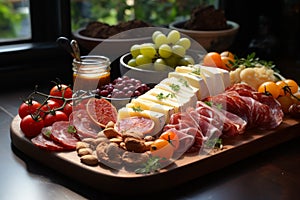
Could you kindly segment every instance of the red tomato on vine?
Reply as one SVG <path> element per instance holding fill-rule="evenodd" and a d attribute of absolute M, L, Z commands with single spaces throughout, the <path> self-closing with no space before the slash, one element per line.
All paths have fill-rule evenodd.
<path fill-rule="evenodd" d="M 30 114 L 34 114 L 41 106 L 41 104 L 37 101 L 30 99 L 28 100 L 27 100 L 20 105 L 18 111 L 18 115 L 19 113 L 20 118 L 24 118 L 26 116 Z"/>
<path fill-rule="evenodd" d="M 67 98 L 72 98 L 73 93 L 72 89 L 68 86 L 64 84 L 58 84 L 51 88 L 51 89 L 49 93 L 52 96 L 58 97 L 62 97 L 66 99 Z M 52 98 L 52 100 L 57 102 L 61 105 L 63 104 L 63 100 L 56 98 Z"/>
<path fill-rule="evenodd" d="M 44 121 L 40 116 L 26 115 L 25 117 L 21 119 L 20 126 L 21 129 L 25 136 L 29 138 L 32 138 L 38 135 L 41 131 L 44 126 Z"/>

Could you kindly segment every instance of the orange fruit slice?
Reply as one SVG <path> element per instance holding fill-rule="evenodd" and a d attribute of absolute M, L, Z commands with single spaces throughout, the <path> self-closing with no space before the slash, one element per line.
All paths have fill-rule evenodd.
<path fill-rule="evenodd" d="M 112 122 L 116 123 L 117 119 L 117 110 L 114 105 L 113 105 L 107 100 L 103 98 L 98 99 L 96 98 L 90 98 L 87 103 L 86 105 L 86 109 L 89 116 L 95 124 L 99 125 L 100 127 L 105 128 L 108 122 L 112 121 Z"/>

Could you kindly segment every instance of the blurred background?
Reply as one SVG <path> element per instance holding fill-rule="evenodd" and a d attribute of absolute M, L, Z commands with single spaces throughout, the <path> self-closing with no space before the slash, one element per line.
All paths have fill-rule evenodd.
<path fill-rule="evenodd" d="M 240 28 L 234 44 L 228 49 L 240 57 L 245 56 L 254 51 L 260 59 L 273 60 L 283 75 L 290 76 L 300 82 L 299 72 L 300 58 L 300 0 L 266 0 L 262 1 L 256 0 L 176 0 L 158 0 L 154 1 L 144 0 L 117 0 L 113 1 L 99 0 L 47 0 L 43 1 L 35 0 L 0 0 L 0 61 L 0 82 L 10 81 L 10 77 L 14 77 L 21 83 L 31 83 L 35 80 L 45 81 L 45 77 L 50 78 L 58 76 L 70 81 L 71 67 L 71 58 L 63 50 L 58 48 L 55 41 L 60 36 L 72 37 L 72 32 L 84 27 L 91 21 L 100 21 L 111 25 L 134 19 L 142 20 L 156 26 L 166 26 L 172 22 L 178 20 L 187 19 L 190 15 L 192 8 L 198 5 L 212 5 L 223 10 L 227 19 L 238 23 Z"/>

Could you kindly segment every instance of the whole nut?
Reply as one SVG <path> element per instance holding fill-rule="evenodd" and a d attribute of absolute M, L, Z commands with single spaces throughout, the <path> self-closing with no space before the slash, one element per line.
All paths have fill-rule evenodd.
<path fill-rule="evenodd" d="M 89 155 L 93 153 L 92 149 L 88 148 L 82 148 L 78 150 L 78 155 L 80 156 Z"/>
<path fill-rule="evenodd" d="M 87 165 L 89 165 L 93 166 L 97 165 L 99 161 L 98 162 L 98 158 L 94 155 L 85 155 L 80 157 L 81 162 Z"/>

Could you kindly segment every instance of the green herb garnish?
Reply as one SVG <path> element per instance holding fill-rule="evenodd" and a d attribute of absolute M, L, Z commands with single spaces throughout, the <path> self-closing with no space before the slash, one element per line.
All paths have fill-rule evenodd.
<path fill-rule="evenodd" d="M 209 148 L 213 148 L 222 149 L 223 145 L 222 144 L 222 139 L 220 138 L 213 138 L 215 139 L 210 139 L 206 141 L 204 145 L 205 145 L 205 147 Z"/>
<path fill-rule="evenodd" d="M 161 168 L 160 162 L 158 161 L 162 160 L 158 157 L 151 157 L 146 161 L 148 162 L 144 163 L 142 167 L 135 170 L 135 173 L 138 174 L 147 174 L 157 171 Z"/>
<path fill-rule="evenodd" d="M 178 92 L 180 90 L 180 86 L 177 84 L 171 84 L 170 86 L 173 91 Z"/>
<path fill-rule="evenodd" d="M 255 52 L 254 52 L 250 54 L 245 58 L 237 58 L 239 57 L 235 56 L 235 61 L 231 64 L 234 64 L 230 67 L 233 69 L 235 69 L 241 66 L 242 65 L 246 67 L 246 68 L 250 68 L 257 67 L 258 65 L 267 67 L 268 68 L 272 69 L 277 72 L 279 72 L 279 70 L 275 68 L 275 66 L 272 61 L 270 61 L 262 60 L 257 57 L 256 56 Z"/>
<path fill-rule="evenodd" d="M 133 111 L 136 112 L 142 112 L 144 110 L 140 108 L 142 107 L 138 106 L 136 107 L 132 107 Z"/>
<path fill-rule="evenodd" d="M 201 73 L 200 68 L 198 68 L 194 70 L 191 72 L 198 75 L 202 74 Z"/>
<path fill-rule="evenodd" d="M 77 132 L 75 127 L 71 125 L 69 126 L 68 127 L 67 132 L 69 133 L 73 133 L 72 134 Z"/>
<path fill-rule="evenodd" d="M 186 87 L 190 87 L 188 83 L 189 82 L 183 79 L 179 79 L 180 82 Z"/>
<path fill-rule="evenodd" d="M 164 93 L 159 93 L 156 97 L 160 100 L 165 99 L 169 97 L 174 98 L 175 96 L 175 94 L 173 93 L 169 93 L 166 95 L 162 94 Z"/>

